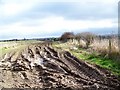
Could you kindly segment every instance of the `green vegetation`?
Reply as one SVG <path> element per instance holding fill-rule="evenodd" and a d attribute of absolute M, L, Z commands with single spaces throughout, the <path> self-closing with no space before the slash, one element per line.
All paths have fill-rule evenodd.
<path fill-rule="evenodd" d="M 0 42 L 0 57 L 6 53 L 12 51 L 20 50 L 21 49 L 27 45 L 30 45 L 28 44 L 39 42 L 36 40 L 29 40 L 27 41 L 12 41 Z"/>
<path fill-rule="evenodd" d="M 112 60 L 101 56 L 97 53 L 96 52 L 92 52 L 92 53 L 87 51 L 87 49 L 78 48 L 74 50 L 73 50 L 69 48 L 73 46 L 72 45 L 67 43 L 63 43 L 65 44 L 54 44 L 53 46 L 59 49 L 61 49 L 69 51 L 78 58 L 87 61 L 85 62 L 90 62 L 88 63 L 99 65 L 99 66 L 107 69 L 113 73 L 115 75 L 116 75 L 120 76 L 120 63 L 115 60 Z"/>
<path fill-rule="evenodd" d="M 9 48 L 6 47 L 0 48 L 0 57 L 6 53 L 13 51 L 19 51 L 23 49 L 26 45 L 18 45 L 14 47 L 7 47 Z"/>
<path fill-rule="evenodd" d="M 0 56 L 2 56 L 3 55 L 11 50 L 11 48 L 2 47 L 4 48 L 2 48 L 1 46 L 0 51 Z"/>
<path fill-rule="evenodd" d="M 75 51 L 69 51 L 78 58 L 84 60 L 93 64 L 96 64 L 102 67 L 110 70 L 113 74 L 118 75 L 120 76 L 120 63 L 119 63 L 116 61 L 114 61 L 110 59 L 101 57 L 102 56 L 98 56 L 94 54 L 88 54 L 84 52 L 80 53 L 79 53 Z M 81 49 L 80 51 L 82 51 Z"/>

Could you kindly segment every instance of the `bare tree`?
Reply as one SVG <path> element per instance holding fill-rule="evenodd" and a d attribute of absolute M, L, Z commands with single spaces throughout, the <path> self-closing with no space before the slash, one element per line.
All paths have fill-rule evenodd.
<path fill-rule="evenodd" d="M 66 32 L 62 34 L 60 39 L 63 41 L 68 41 L 66 40 L 72 39 L 73 40 L 75 36 L 73 32 Z"/>
<path fill-rule="evenodd" d="M 87 49 L 92 42 L 93 42 L 95 35 L 93 33 L 87 32 L 82 32 L 84 33 L 80 33 L 76 35 L 76 38 L 79 42 L 81 38 L 83 40 L 86 42 L 86 47 Z"/>
<path fill-rule="evenodd" d="M 79 33 L 75 35 L 75 37 L 78 41 L 80 44 L 81 34 L 82 33 Z"/>

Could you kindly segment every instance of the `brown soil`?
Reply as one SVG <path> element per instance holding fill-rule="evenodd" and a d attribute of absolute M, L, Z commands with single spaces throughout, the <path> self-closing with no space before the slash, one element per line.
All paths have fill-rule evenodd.
<path fill-rule="evenodd" d="M 50 88 L 63 88 L 71 90 L 77 89 L 82 90 L 119 90 L 120 86 L 120 81 L 117 77 L 113 75 L 108 71 L 104 69 L 94 65 L 89 64 L 83 61 L 78 59 L 66 51 L 63 52 L 57 51 L 50 46 L 49 46 L 45 44 L 36 44 L 26 47 L 24 50 L 8 53 L 1 59 L 0 64 L 0 88 L 43 88 L 41 89 Z"/>

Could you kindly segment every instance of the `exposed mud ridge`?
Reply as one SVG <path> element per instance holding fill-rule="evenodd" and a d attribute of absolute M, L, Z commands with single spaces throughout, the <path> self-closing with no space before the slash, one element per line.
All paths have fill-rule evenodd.
<path fill-rule="evenodd" d="M 4 56 L 0 61 L 0 87 L 3 88 L 45 88 L 63 88 L 71 90 L 79 89 L 80 90 L 119 90 L 120 88 L 120 81 L 117 77 L 113 75 L 108 71 L 97 66 L 89 64 L 83 61 L 78 59 L 66 51 L 62 52 L 59 51 L 59 52 L 51 47 L 51 45 L 37 44 L 33 44 L 35 45 L 30 45 L 24 49 L 20 51 L 11 52 L 4 55 Z"/>

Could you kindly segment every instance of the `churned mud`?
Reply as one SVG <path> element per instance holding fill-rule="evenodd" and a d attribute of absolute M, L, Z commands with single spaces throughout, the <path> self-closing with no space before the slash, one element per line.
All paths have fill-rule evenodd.
<path fill-rule="evenodd" d="M 49 46 L 45 44 L 33 44 L 35 45 L 30 45 L 23 49 L 24 50 L 16 51 L 12 51 L 9 53 L 7 53 L 1 58 L 0 63 L 0 88 L 65 88 L 71 90 L 79 89 L 80 90 L 119 90 L 120 86 L 120 81 L 117 77 L 113 75 L 108 71 L 104 69 L 94 65 L 89 64 L 83 61 L 78 59 L 66 51 L 62 52 L 56 50 L 50 46 Z"/>

